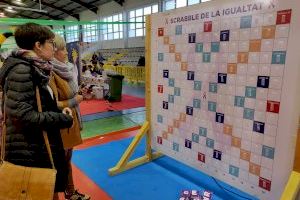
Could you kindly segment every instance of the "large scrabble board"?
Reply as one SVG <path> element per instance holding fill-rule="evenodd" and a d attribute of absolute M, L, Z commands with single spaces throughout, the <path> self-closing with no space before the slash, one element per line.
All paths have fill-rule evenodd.
<path fill-rule="evenodd" d="M 300 25 L 299 7 L 294 0 L 259 0 L 255 1 L 247 0 L 242 1 L 234 0 L 217 0 L 197 5 L 151 16 L 151 40 L 146 50 L 151 53 L 151 80 L 151 128 L 152 148 L 194 167 L 231 185 L 262 199 L 273 200 L 279 199 L 292 169 L 295 147 L 295 137 L 299 112 L 299 79 Z"/>

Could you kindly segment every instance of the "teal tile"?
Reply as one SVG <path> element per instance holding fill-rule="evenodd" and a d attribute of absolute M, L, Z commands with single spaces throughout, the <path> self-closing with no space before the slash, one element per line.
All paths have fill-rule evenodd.
<path fill-rule="evenodd" d="M 272 147 L 267 146 L 263 145 L 262 150 L 262 156 L 272 159 L 274 159 L 274 157 L 275 149 Z"/>
<path fill-rule="evenodd" d="M 168 95 L 168 102 L 170 103 L 174 103 L 174 95 Z"/>
<path fill-rule="evenodd" d="M 175 85 L 175 79 L 173 78 L 169 78 L 169 81 L 168 82 L 170 87 L 174 87 Z"/>
<path fill-rule="evenodd" d="M 209 83 L 209 92 L 216 93 L 217 93 L 217 83 Z"/>
<path fill-rule="evenodd" d="M 199 53 L 203 52 L 203 43 L 196 43 L 195 47 L 195 51 Z"/>
<path fill-rule="evenodd" d="M 174 96 L 180 96 L 180 88 L 176 87 L 174 89 Z"/>
<path fill-rule="evenodd" d="M 210 148 L 214 149 L 214 140 L 210 139 L 211 138 L 206 138 L 206 146 Z"/>
<path fill-rule="evenodd" d="M 163 116 L 161 115 L 157 115 L 157 122 L 159 123 L 163 123 Z"/>
<path fill-rule="evenodd" d="M 246 86 L 245 95 L 246 97 L 250 98 L 254 98 L 255 100 L 256 96 L 256 87 L 254 87 Z"/>
<path fill-rule="evenodd" d="M 173 150 L 179 152 L 179 144 L 174 142 L 173 145 Z"/>
<path fill-rule="evenodd" d="M 216 112 L 216 102 L 214 102 L 208 101 L 208 110 L 212 112 Z"/>
<path fill-rule="evenodd" d="M 200 91 L 202 86 L 202 82 L 200 81 L 194 81 L 194 90 L 199 90 Z"/>
<path fill-rule="evenodd" d="M 192 133 L 192 141 L 198 143 L 199 143 L 199 135 L 195 133 Z"/>
<path fill-rule="evenodd" d="M 196 108 L 201 108 L 201 100 L 199 99 L 193 99 L 193 107 Z"/>
<path fill-rule="evenodd" d="M 205 137 L 207 137 L 207 128 L 200 127 L 199 130 L 199 135 Z"/>
<path fill-rule="evenodd" d="M 240 22 L 240 27 L 241 29 L 246 28 L 251 28 L 252 20 L 252 16 L 250 15 L 248 16 L 242 16 Z"/>
<path fill-rule="evenodd" d="M 175 29 L 176 35 L 182 35 L 182 25 L 176 25 L 176 28 Z"/>
<path fill-rule="evenodd" d="M 253 120 L 254 118 L 254 109 L 244 108 L 244 112 L 243 115 L 244 119 L 246 119 Z"/>
<path fill-rule="evenodd" d="M 210 63 L 211 61 L 211 53 L 203 53 L 203 63 Z"/>
<path fill-rule="evenodd" d="M 235 100 L 234 105 L 237 107 L 244 107 L 245 99 L 245 97 L 237 96 L 235 96 Z"/>
<path fill-rule="evenodd" d="M 162 53 L 158 53 L 158 61 L 163 61 L 164 59 L 164 54 Z"/>
<path fill-rule="evenodd" d="M 286 51 L 274 51 L 272 54 L 272 64 L 285 64 L 286 56 Z"/>
<path fill-rule="evenodd" d="M 230 174 L 236 177 L 239 177 L 239 168 L 235 166 L 231 165 L 229 165 L 229 174 Z"/>
<path fill-rule="evenodd" d="M 220 42 L 212 42 L 211 45 L 211 52 L 219 52 L 220 50 Z"/>

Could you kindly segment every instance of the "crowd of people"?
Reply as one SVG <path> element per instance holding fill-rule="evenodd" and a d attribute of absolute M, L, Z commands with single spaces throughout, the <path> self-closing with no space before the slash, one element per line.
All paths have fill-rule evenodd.
<path fill-rule="evenodd" d="M 57 172 L 55 188 L 54 200 L 59 200 L 58 192 L 64 192 L 66 200 L 87 200 L 91 198 L 88 195 L 82 194 L 76 189 L 73 182 L 71 166 L 72 148 L 65 148 L 61 135 L 63 130 L 67 129 L 72 132 L 80 132 L 81 128 L 80 114 L 78 106 L 83 97 L 78 94 L 78 77 L 77 68 L 72 64 L 67 61 L 67 55 L 66 44 L 63 38 L 55 34 L 47 27 L 32 23 L 28 23 L 18 26 L 14 34 L 18 49 L 12 52 L 10 56 L 5 60 L 0 70 L 0 83 L 3 91 L 2 104 L 2 113 L 5 113 L 6 134 L 5 146 L 0 147 L 5 149 L 4 159 L 9 162 L 18 165 L 30 167 L 51 168 L 51 163 L 45 145 L 42 131 L 46 131 L 48 136 L 54 163 Z M 38 112 L 37 99 L 36 94 L 39 90 L 42 108 L 42 112 Z"/>

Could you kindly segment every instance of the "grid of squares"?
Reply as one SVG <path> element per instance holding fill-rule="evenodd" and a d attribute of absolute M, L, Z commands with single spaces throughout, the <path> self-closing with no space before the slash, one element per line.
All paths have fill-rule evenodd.
<path fill-rule="evenodd" d="M 155 136 L 155 144 L 157 148 L 196 167 L 214 173 L 229 174 L 233 180 L 238 180 L 242 183 L 247 181 L 252 188 L 260 188 L 262 192 L 269 192 L 272 187 L 272 173 L 276 151 L 276 138 L 282 86 L 291 16 L 291 10 L 283 10 L 277 12 L 245 16 L 215 21 L 208 21 L 195 25 L 191 23 L 157 28 L 157 46 L 158 52 L 156 56 L 158 75 L 152 83 L 158 86 L 156 95 L 152 97 L 152 104 L 155 108 L 152 114 L 157 117 L 152 129 Z"/>

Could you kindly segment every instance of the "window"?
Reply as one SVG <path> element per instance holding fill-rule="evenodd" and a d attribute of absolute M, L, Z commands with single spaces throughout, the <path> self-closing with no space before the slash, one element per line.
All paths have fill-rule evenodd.
<path fill-rule="evenodd" d="M 98 41 L 98 24 L 86 24 L 82 26 L 83 28 L 83 42 L 94 42 Z M 95 21 L 94 21 L 92 22 L 97 22 Z"/>
<path fill-rule="evenodd" d="M 59 35 L 64 38 L 65 36 L 64 35 L 64 31 L 65 33 L 64 29 L 60 28 L 61 29 L 54 29 L 53 31 L 54 33 Z"/>
<path fill-rule="evenodd" d="M 203 1 L 199 0 L 165 0 L 164 3 L 164 10 L 171 10 L 177 8 L 184 7 L 188 5 L 199 4 L 197 3 L 208 1 L 210 0 L 201 0 Z"/>
<path fill-rule="evenodd" d="M 188 0 L 188 5 L 192 5 L 200 3 L 200 0 Z"/>
<path fill-rule="evenodd" d="M 136 9 L 129 12 L 129 22 L 131 22 L 129 25 L 129 37 L 135 37 L 144 36 L 145 34 L 145 21 L 146 17 L 145 16 L 153 13 L 157 13 L 158 11 L 158 4 L 153 4 L 155 5 L 152 5 L 141 8 Z"/>
<path fill-rule="evenodd" d="M 121 22 L 123 21 L 123 17 L 122 13 L 118 13 L 120 14 L 115 14 L 115 15 L 103 18 L 103 22 L 108 22 L 106 23 L 101 25 L 102 35 L 102 39 L 105 40 L 122 39 L 123 37 L 123 24 L 113 23 L 114 22 Z"/>
<path fill-rule="evenodd" d="M 79 41 L 79 30 L 78 25 L 74 25 L 76 26 L 70 26 L 66 27 L 66 41 L 67 43 L 77 41 Z"/>

